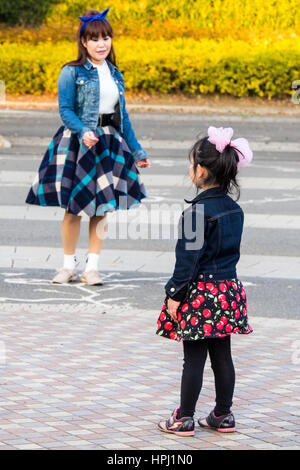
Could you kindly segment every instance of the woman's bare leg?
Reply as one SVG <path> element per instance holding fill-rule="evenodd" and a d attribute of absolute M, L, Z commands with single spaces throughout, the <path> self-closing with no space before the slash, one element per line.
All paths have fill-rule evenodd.
<path fill-rule="evenodd" d="M 81 216 L 74 215 L 69 213 L 65 211 L 64 219 L 63 219 L 61 228 L 64 252 L 65 255 L 71 255 L 75 253 L 76 247 L 80 232 L 80 228 Z"/>
<path fill-rule="evenodd" d="M 99 254 L 102 248 L 103 243 L 105 236 L 105 229 L 107 221 L 106 219 L 106 215 L 101 216 L 95 216 L 90 218 L 89 227 L 89 253 Z"/>

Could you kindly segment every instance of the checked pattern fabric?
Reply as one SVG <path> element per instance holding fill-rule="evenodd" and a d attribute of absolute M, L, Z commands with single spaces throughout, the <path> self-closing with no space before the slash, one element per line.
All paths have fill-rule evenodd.
<path fill-rule="evenodd" d="M 54 136 L 43 158 L 38 172 L 34 180 L 26 199 L 26 203 L 44 206 L 59 206 L 66 209 L 70 213 L 81 216 L 85 214 L 90 217 L 101 215 L 107 212 L 122 209 L 129 209 L 140 203 L 143 198 L 147 197 L 146 191 L 133 157 L 125 141 L 113 126 L 97 127 L 95 133 L 99 140 L 96 145 L 88 149 L 79 143 L 78 136 L 62 125 Z"/>

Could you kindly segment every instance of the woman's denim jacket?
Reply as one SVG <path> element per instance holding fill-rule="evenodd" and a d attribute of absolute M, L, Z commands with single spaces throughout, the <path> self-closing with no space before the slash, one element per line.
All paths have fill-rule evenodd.
<path fill-rule="evenodd" d="M 96 131 L 99 115 L 100 83 L 96 67 L 87 59 L 84 65 L 80 66 L 73 66 L 67 65 L 62 68 L 58 81 L 58 90 L 59 112 L 64 125 L 73 133 L 77 134 L 81 145 L 83 136 L 86 131 Z M 133 155 L 135 161 L 148 157 L 146 152 L 142 148 L 138 142 L 135 135 L 127 112 L 124 94 L 125 86 L 123 77 L 119 69 L 110 62 L 106 60 L 113 78 L 118 88 L 119 94 L 119 100 L 115 110 L 116 118 L 121 134 Z"/>
<path fill-rule="evenodd" d="M 166 294 L 175 300 L 184 300 L 190 283 L 196 279 L 204 281 L 229 279 L 236 277 L 236 265 L 240 256 L 240 246 L 243 228 L 244 214 L 240 206 L 229 196 L 222 191 L 220 187 L 215 187 L 204 191 L 191 201 L 185 201 L 193 204 L 182 213 L 181 220 L 179 224 L 179 236 L 176 247 L 176 262 L 174 272 L 172 277 L 165 286 Z"/>

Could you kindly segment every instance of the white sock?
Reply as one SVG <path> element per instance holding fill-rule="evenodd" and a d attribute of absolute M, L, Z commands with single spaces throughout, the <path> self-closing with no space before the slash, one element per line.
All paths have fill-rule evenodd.
<path fill-rule="evenodd" d="M 85 271 L 96 271 L 98 270 L 98 266 L 99 254 L 91 253 L 88 254 L 88 256 Z"/>
<path fill-rule="evenodd" d="M 71 270 L 74 270 L 76 265 L 76 258 L 75 254 L 71 254 L 73 255 L 64 255 L 64 263 L 63 268 Z"/>

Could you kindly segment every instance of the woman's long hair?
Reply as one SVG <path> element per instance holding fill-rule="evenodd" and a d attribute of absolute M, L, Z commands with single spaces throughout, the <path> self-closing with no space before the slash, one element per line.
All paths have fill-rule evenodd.
<path fill-rule="evenodd" d="M 76 37 L 77 37 L 78 55 L 77 59 L 66 63 L 62 67 L 68 65 L 72 65 L 74 66 L 83 65 L 88 57 L 87 50 L 82 44 L 81 39 L 84 39 L 84 43 L 91 39 L 110 36 L 109 37 L 113 38 L 113 31 L 111 25 L 107 21 L 101 20 L 95 20 L 90 22 L 86 25 L 82 36 L 80 36 L 80 29 L 84 23 L 80 22 Z M 110 52 L 107 58 L 112 64 L 116 65 L 116 58 L 114 49 L 112 44 Z M 94 16 L 100 13 L 98 10 L 90 9 L 86 10 L 82 16 Z"/>

